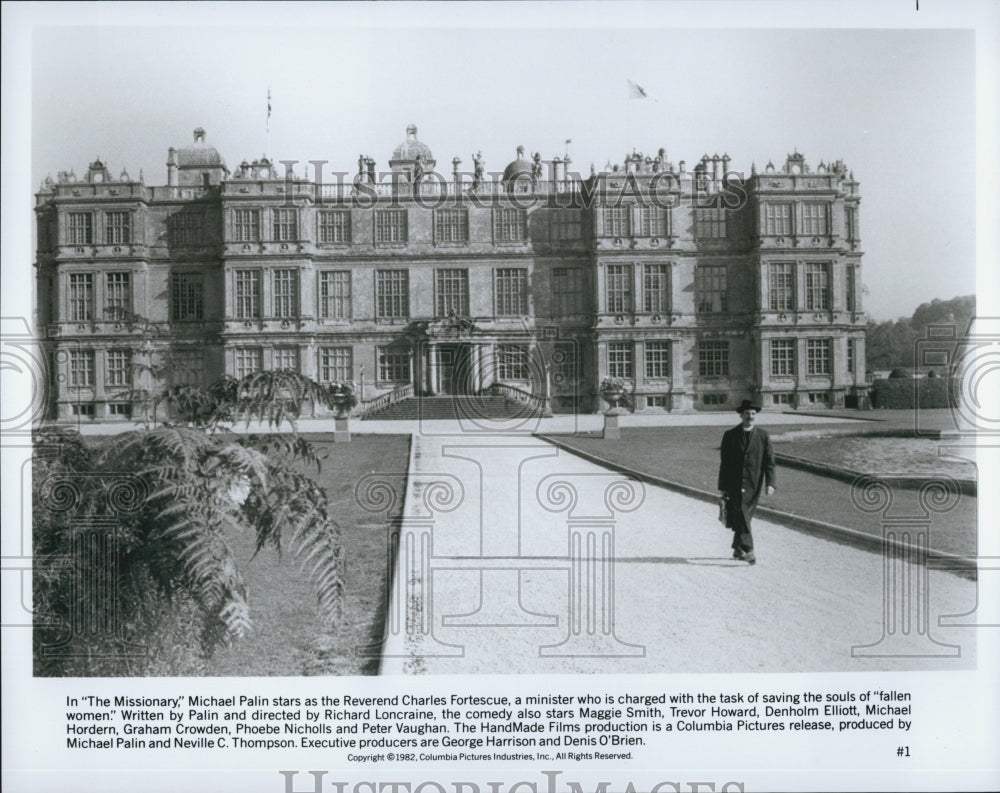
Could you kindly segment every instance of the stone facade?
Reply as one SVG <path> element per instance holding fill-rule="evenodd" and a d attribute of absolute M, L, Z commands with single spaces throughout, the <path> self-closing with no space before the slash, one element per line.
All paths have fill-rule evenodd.
<path fill-rule="evenodd" d="M 865 386 L 858 185 L 841 162 L 810 167 L 799 153 L 750 175 L 729 173 L 729 157 L 703 157 L 693 168 L 637 153 L 584 179 L 570 170 L 570 160 L 519 156 L 502 171 L 487 173 L 479 161 L 466 173 L 457 157 L 443 176 L 412 125 L 383 173 L 363 155 L 354 174 L 336 174 L 325 164 L 275 164 L 263 159 L 229 170 L 199 127 L 192 145 L 168 152 L 168 185 L 150 186 L 95 161 L 81 178 L 68 171 L 45 181 L 36 197 L 38 313 L 50 360 L 51 418 L 109 420 L 149 413 L 162 389 L 172 384 L 208 384 L 226 374 L 238 377 L 259 369 L 292 368 L 321 382 L 353 380 L 364 404 L 403 388 L 418 394 L 471 394 L 498 387 L 539 400 L 556 412 L 587 412 L 601 408 L 600 383 L 608 376 L 624 381 L 633 411 L 730 409 L 747 395 L 769 406 L 840 405 Z"/>

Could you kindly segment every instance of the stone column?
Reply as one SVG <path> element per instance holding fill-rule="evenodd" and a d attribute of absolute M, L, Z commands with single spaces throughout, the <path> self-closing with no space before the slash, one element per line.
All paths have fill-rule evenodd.
<path fill-rule="evenodd" d="M 470 386 L 473 393 L 478 393 L 482 387 L 480 344 L 476 343 L 470 343 Z"/>
<path fill-rule="evenodd" d="M 428 342 L 427 349 L 427 359 L 428 363 L 427 372 L 427 388 L 428 392 L 436 394 L 438 392 L 437 375 L 437 345 L 432 342 Z"/>

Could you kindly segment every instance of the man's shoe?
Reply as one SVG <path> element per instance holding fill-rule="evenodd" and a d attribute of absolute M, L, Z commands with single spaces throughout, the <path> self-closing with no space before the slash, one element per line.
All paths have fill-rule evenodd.
<path fill-rule="evenodd" d="M 754 565 L 757 561 L 753 552 L 748 552 L 743 555 L 742 559 L 750 565 Z"/>
<path fill-rule="evenodd" d="M 733 554 L 733 559 L 740 560 L 742 561 L 746 559 L 746 554 L 742 550 L 738 549 L 734 549 Z"/>

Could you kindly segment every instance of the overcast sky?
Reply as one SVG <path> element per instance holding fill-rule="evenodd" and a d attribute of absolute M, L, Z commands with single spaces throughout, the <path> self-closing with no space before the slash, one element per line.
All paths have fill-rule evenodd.
<path fill-rule="evenodd" d="M 729 153 L 733 170 L 780 163 L 796 148 L 812 166 L 842 158 L 860 183 L 865 309 L 877 320 L 910 315 L 921 302 L 975 292 L 975 45 L 970 30 L 702 29 L 679 27 L 686 18 L 654 13 L 606 14 L 581 29 L 538 24 L 521 6 L 491 17 L 503 27 L 485 27 L 483 17 L 467 16 L 468 25 L 444 29 L 428 15 L 417 15 L 423 27 L 394 27 L 400 20 L 376 12 L 364 18 L 332 7 L 320 19 L 308 8 L 256 18 L 239 7 L 219 7 L 194 28 L 195 15 L 168 3 L 156 17 L 161 26 L 35 27 L 31 43 L 32 189 L 47 175 L 72 167 L 78 175 L 99 155 L 116 175 L 124 167 L 150 184 L 164 184 L 167 148 L 187 144 L 199 125 L 231 166 L 264 154 L 267 92 L 272 94 L 269 150 L 273 159 L 329 160 L 328 169 L 353 170 L 359 153 L 370 154 L 382 169 L 412 122 L 446 173 L 456 155 L 470 168 L 472 152 L 482 150 L 488 170 L 503 169 L 519 144 L 548 158 L 564 153 L 566 138 L 577 170 L 622 160 L 628 143 L 648 154 L 663 146 L 671 160 L 693 164 L 704 154 Z M 626 102 L 629 78 L 644 88 L 649 98 Z M 573 25 L 575 5 L 555 4 Z M 465 24 L 457 11 L 441 24 Z"/>

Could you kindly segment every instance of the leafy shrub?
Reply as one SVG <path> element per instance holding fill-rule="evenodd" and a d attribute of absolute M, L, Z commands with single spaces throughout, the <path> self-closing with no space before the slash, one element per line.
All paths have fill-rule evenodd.
<path fill-rule="evenodd" d="M 913 409 L 917 407 L 924 409 L 947 408 L 954 406 L 952 387 L 953 383 L 951 378 L 940 377 L 927 379 L 881 379 L 874 382 L 871 389 L 872 406 L 879 409 Z"/>
<path fill-rule="evenodd" d="M 324 388 L 300 376 L 268 371 L 238 382 L 229 379 L 195 397 L 192 392 L 174 392 L 173 397 L 189 407 L 181 415 L 194 426 L 164 426 L 133 431 L 88 444 L 70 430 L 45 428 L 36 433 L 33 463 L 33 536 L 37 572 L 34 577 L 36 671 L 40 674 L 196 674 L 218 644 L 243 637 L 252 627 L 244 582 L 228 539 L 235 532 L 253 535 L 257 552 L 268 546 L 297 555 L 315 589 L 321 619 L 332 628 L 337 622 L 342 591 L 339 529 L 329 517 L 325 492 L 301 468 L 302 464 L 320 466 L 312 446 L 296 434 L 288 400 L 326 393 Z M 229 421 L 254 418 L 277 425 L 290 420 L 292 433 L 238 436 L 223 431 Z"/>

